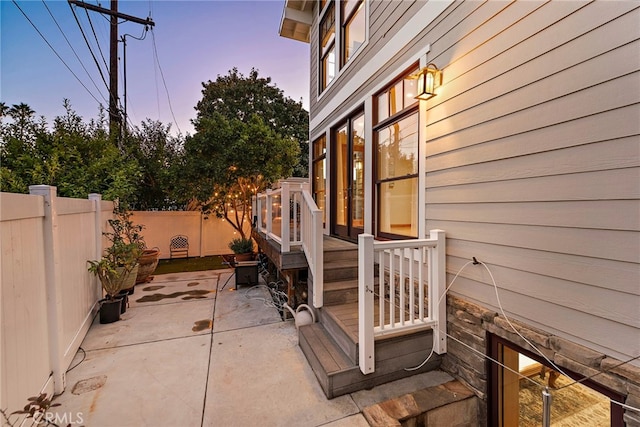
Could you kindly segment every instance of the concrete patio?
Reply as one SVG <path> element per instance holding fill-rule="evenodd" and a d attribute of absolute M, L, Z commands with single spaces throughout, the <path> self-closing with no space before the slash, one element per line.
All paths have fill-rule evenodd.
<path fill-rule="evenodd" d="M 452 377 L 440 371 L 423 374 L 367 390 L 327 400 L 297 344 L 297 334 L 293 321 L 282 321 L 276 308 L 269 304 L 271 298 L 265 286 L 241 286 L 236 290 L 232 269 L 161 275 L 148 284 L 136 286 L 136 291 L 130 298 L 130 306 L 119 322 L 102 326 L 95 320 L 74 360 L 68 373 L 66 391 L 55 400 L 62 405 L 54 409 L 59 418 L 76 425 L 97 426 L 343 426 L 368 426 L 362 412 L 364 408 L 391 398 L 450 381 Z"/>

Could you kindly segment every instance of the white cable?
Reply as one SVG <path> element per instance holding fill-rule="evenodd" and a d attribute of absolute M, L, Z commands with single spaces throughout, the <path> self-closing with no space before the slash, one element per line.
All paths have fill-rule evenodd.
<path fill-rule="evenodd" d="M 437 306 L 439 306 L 442 300 L 446 295 L 448 291 L 451 287 L 459 275 L 469 264 L 474 261 L 469 261 L 461 267 L 457 273 L 443 293 L 438 301 Z M 431 352 L 427 357 L 422 363 L 415 367 L 409 368 L 404 368 L 405 371 L 413 371 L 417 370 L 421 368 L 429 361 L 433 354 L 435 346 L 432 346 Z"/>
<path fill-rule="evenodd" d="M 571 376 L 567 374 L 552 361 L 540 350 L 520 333 L 511 322 L 509 318 L 506 314 L 504 310 L 500 299 L 496 282 L 490 270 L 486 264 L 481 261 L 477 261 L 482 265 L 483 265 L 489 274 L 491 278 L 495 293 L 497 301 L 497 303 L 501 313 L 509 325 L 517 335 L 521 338 L 532 348 L 550 364 L 555 370 L 559 372 L 563 375 L 567 377 L 571 378 Z"/>

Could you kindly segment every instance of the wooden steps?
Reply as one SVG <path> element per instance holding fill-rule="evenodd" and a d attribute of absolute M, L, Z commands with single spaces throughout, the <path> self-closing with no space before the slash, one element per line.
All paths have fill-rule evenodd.
<path fill-rule="evenodd" d="M 428 362 L 418 370 L 408 371 L 404 369 L 420 365 L 431 352 L 433 335 L 430 329 L 391 338 L 380 338 L 376 340 L 376 359 L 375 372 L 367 375 L 362 374 L 358 366 L 358 258 L 357 245 L 325 236 L 324 243 L 324 307 L 318 310 L 319 322 L 299 328 L 299 343 L 327 397 L 331 398 L 371 387 L 405 377 L 435 369 L 440 366 L 441 357 L 434 354 Z"/>
<path fill-rule="evenodd" d="M 338 396 L 372 387 L 416 374 L 436 369 L 440 366 L 441 357 L 433 354 L 428 362 L 418 369 L 414 370 L 406 370 L 418 366 L 425 360 L 431 351 L 432 331 L 427 330 L 411 335 L 376 341 L 376 364 L 374 373 L 366 375 L 362 374 L 358 365 L 337 345 L 332 336 L 324 327 L 322 323 L 315 323 L 310 325 L 302 326 L 299 330 L 299 340 L 300 346 L 308 361 L 326 396 L 330 399 Z"/>

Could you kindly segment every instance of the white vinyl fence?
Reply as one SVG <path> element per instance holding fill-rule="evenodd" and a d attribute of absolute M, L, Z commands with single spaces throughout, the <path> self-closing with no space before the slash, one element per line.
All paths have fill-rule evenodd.
<path fill-rule="evenodd" d="M 65 388 L 65 373 L 85 336 L 97 311 L 102 292 L 99 281 L 87 271 L 87 261 L 101 258 L 103 249 L 108 243 L 101 234 L 109 228 L 107 220 L 112 217 L 113 203 L 101 200 L 101 195 L 91 194 L 88 200 L 57 197 L 55 186 L 30 186 L 30 194 L 0 193 L 0 407 L 11 412 L 23 408 L 28 398 L 42 392 L 60 394 Z M 228 242 L 237 236 L 229 224 L 215 217 L 205 218 L 198 212 L 133 212 L 133 223 L 144 225 L 143 235 L 149 248 L 159 247 L 163 258 L 169 258 L 169 244 L 172 235 L 181 234 L 188 236 L 190 244 L 189 257 L 229 253 Z"/>
<path fill-rule="evenodd" d="M 65 374 L 93 320 L 101 294 L 100 284 L 87 270 L 87 260 L 100 257 L 103 246 L 102 234 L 113 209 L 113 203 L 102 201 L 99 194 L 90 195 L 88 200 L 57 197 L 55 186 L 31 186 L 29 195 L 0 192 L 0 407 L 12 411 L 23 408 L 27 398 L 42 392 L 59 394 L 65 389 Z"/>

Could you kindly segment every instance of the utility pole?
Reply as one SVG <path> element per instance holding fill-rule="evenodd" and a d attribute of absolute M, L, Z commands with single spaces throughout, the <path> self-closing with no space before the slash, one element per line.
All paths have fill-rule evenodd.
<path fill-rule="evenodd" d="M 110 76 L 109 83 L 109 127 L 111 139 L 119 140 L 121 118 L 118 107 L 118 18 L 122 19 L 143 25 L 152 27 L 156 24 L 149 18 L 144 19 L 125 14 L 118 12 L 118 0 L 111 0 L 109 9 L 87 3 L 81 0 L 67 0 L 70 4 L 103 14 L 110 16 L 110 61 L 109 72 Z"/>

